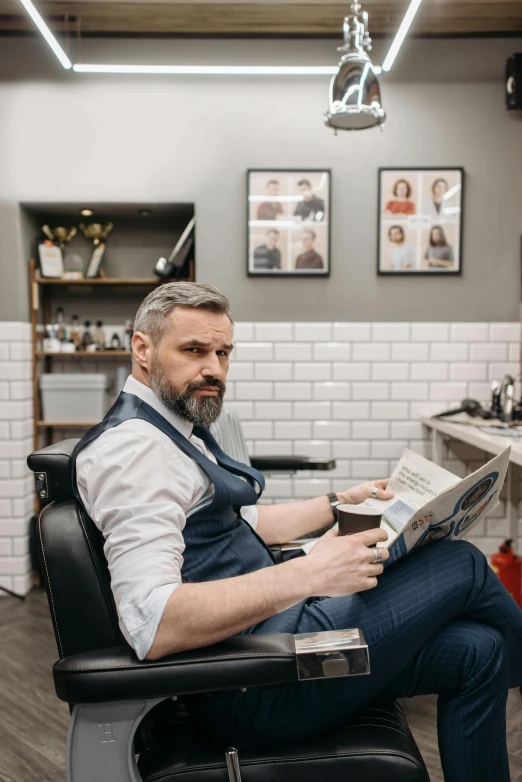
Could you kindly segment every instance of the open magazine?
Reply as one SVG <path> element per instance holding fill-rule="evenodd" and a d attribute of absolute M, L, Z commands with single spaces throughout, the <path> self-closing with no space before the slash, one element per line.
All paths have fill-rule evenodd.
<path fill-rule="evenodd" d="M 381 526 L 388 534 L 388 540 L 382 545 L 389 549 L 390 556 L 383 566 L 388 567 L 416 547 L 441 539 L 453 540 L 464 537 L 474 526 L 497 506 L 509 463 L 509 447 L 466 478 L 462 479 L 406 448 L 391 477 L 387 488 L 396 494 L 392 500 L 366 499 L 363 504 L 379 509 L 383 515 Z M 317 540 L 302 546 L 307 553 Z"/>

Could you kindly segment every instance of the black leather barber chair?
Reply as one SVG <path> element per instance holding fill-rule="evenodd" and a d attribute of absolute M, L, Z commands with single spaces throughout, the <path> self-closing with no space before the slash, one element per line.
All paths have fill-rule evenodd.
<path fill-rule="evenodd" d="M 312 742 L 237 752 L 199 735 L 182 703 L 185 694 L 293 682 L 302 679 L 368 672 L 367 649 L 361 636 L 351 630 L 352 640 L 343 637 L 343 633 L 302 635 L 268 634 L 236 637 L 216 645 L 151 661 L 139 661 L 120 633 L 101 536 L 92 522 L 72 497 L 70 462 L 74 439 L 39 450 L 27 459 L 35 474 L 37 493 L 44 500 L 50 500 L 41 513 L 38 524 L 38 541 L 51 614 L 60 658 L 53 670 L 57 696 L 70 704 L 71 718 L 66 752 L 67 782 L 240 782 L 287 782 L 298 778 L 302 782 L 429 782 L 428 774 L 398 703 L 377 701 L 340 728 Z"/>
<path fill-rule="evenodd" d="M 323 459 L 298 455 L 272 455 L 250 456 L 239 416 L 234 413 L 224 409 L 217 420 L 210 426 L 210 430 L 222 449 L 231 457 L 245 464 L 249 464 L 263 473 L 293 473 L 301 471 L 329 471 L 336 468 L 336 459 Z"/>

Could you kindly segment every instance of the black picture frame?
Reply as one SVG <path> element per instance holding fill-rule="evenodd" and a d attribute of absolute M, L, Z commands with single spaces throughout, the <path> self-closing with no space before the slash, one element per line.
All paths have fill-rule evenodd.
<path fill-rule="evenodd" d="M 329 277 L 331 272 L 331 170 L 327 168 L 247 169 L 246 183 L 247 239 L 247 277 Z M 306 185 L 298 187 L 297 183 L 303 180 L 308 181 L 311 186 L 306 190 Z M 278 188 L 271 184 L 272 193 L 269 189 L 270 182 L 277 182 Z M 302 216 L 296 214 L 300 204 Z M 276 237 L 268 235 L 276 233 Z"/>
<path fill-rule="evenodd" d="M 463 269 L 463 229 L 465 174 L 464 168 L 456 166 L 418 167 L 382 167 L 378 169 L 377 274 L 381 276 L 460 276 Z M 397 197 L 397 187 L 402 179 L 408 187 Z M 445 184 L 439 184 L 439 192 L 435 193 L 435 186 L 439 181 Z M 441 189 L 447 188 L 440 201 Z M 402 243 L 400 232 L 393 228 L 402 230 Z M 426 257 L 430 251 L 434 254 Z"/>

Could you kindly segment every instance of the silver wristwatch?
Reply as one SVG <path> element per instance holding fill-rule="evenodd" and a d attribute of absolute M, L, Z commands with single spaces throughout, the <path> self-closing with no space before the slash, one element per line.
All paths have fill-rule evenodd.
<path fill-rule="evenodd" d="M 338 519 L 337 508 L 338 505 L 342 504 L 338 498 L 336 493 L 332 492 L 327 494 L 327 497 L 330 503 L 335 521 Z"/>

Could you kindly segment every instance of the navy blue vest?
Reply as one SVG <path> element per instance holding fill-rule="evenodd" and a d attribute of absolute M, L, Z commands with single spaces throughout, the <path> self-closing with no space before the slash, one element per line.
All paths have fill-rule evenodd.
<path fill-rule="evenodd" d="M 86 433 L 75 448 L 72 456 L 73 466 L 73 489 L 76 499 L 81 503 L 76 480 L 76 457 L 81 450 L 107 430 L 127 420 L 136 418 L 147 421 L 162 431 L 186 454 L 192 458 L 207 475 L 214 486 L 215 492 L 211 504 L 188 517 L 183 533 L 185 547 L 182 574 L 183 581 L 198 582 L 209 581 L 246 574 L 275 564 L 274 557 L 267 546 L 240 514 L 240 507 L 255 504 L 261 495 L 264 485 L 264 478 L 260 472 L 227 456 L 207 429 L 199 426 L 194 426 L 193 433 L 202 440 L 217 460 L 217 464 L 207 457 L 152 407 L 134 395 L 123 391 L 102 421 Z"/>

